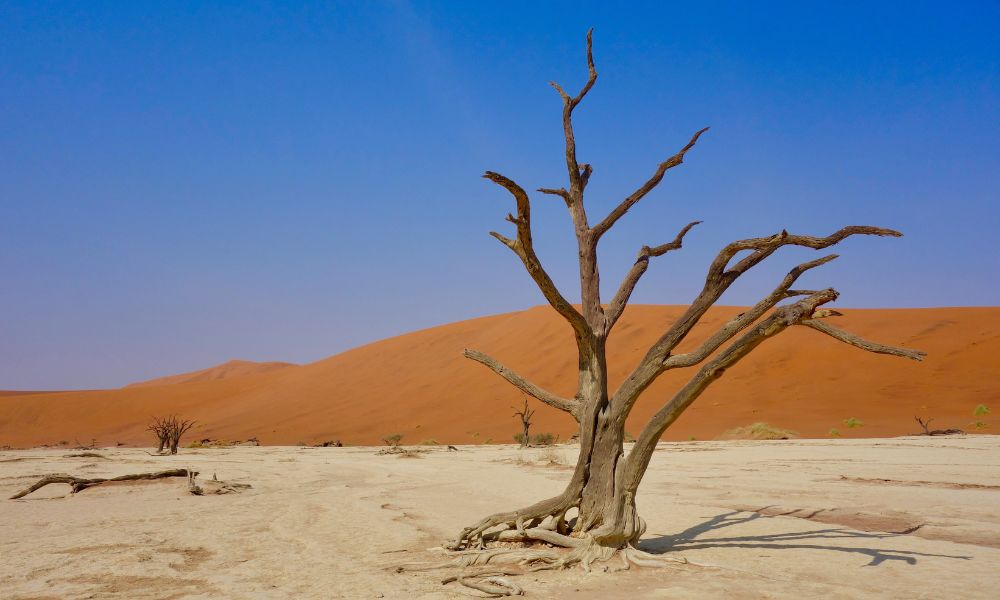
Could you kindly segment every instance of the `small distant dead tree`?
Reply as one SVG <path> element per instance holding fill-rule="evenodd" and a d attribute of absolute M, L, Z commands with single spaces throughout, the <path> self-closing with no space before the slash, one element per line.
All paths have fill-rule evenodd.
<path fill-rule="evenodd" d="M 152 417 L 147 429 L 155 435 L 158 441 L 157 453 L 162 453 L 169 443 L 170 437 L 168 422 L 169 417 Z"/>
<path fill-rule="evenodd" d="M 529 432 L 531 424 L 531 417 L 535 414 L 535 410 L 529 410 L 528 401 L 525 397 L 523 408 L 518 412 L 515 407 L 514 415 L 520 418 L 522 426 L 522 437 L 520 443 L 521 447 L 524 448 L 528 446 L 530 442 Z"/>
<path fill-rule="evenodd" d="M 170 454 L 176 455 L 178 451 L 178 446 L 182 435 L 192 428 L 196 421 L 192 420 L 180 420 L 175 417 L 173 417 L 170 429 L 169 430 L 169 440 Z"/>
<path fill-rule="evenodd" d="M 173 455 L 177 454 L 180 441 L 183 435 L 192 428 L 196 421 L 192 420 L 181 420 L 175 415 L 171 415 L 166 417 L 152 417 L 147 430 L 153 432 L 158 440 L 158 454 L 163 453 L 164 448 L 169 448 L 169 454 Z"/>
<path fill-rule="evenodd" d="M 773 235 L 739 240 L 725 245 L 709 265 L 702 290 L 675 321 L 669 325 L 616 390 L 609 387 L 606 341 L 626 309 L 634 290 L 653 259 L 681 249 L 684 236 L 700 222 L 687 223 L 669 243 L 642 247 L 611 300 L 602 302 L 598 258 L 598 243 L 626 213 L 658 186 L 668 171 L 678 167 L 708 128 L 699 129 L 679 151 L 659 164 L 650 177 L 616 205 L 605 217 L 592 224 L 584 204 L 584 193 L 593 172 L 592 165 L 578 162 L 572 116 L 597 79 L 590 31 L 585 45 L 589 79 L 575 96 L 553 83 L 562 101 L 562 119 L 568 187 L 538 189 L 540 193 L 562 199 L 571 217 L 579 266 L 580 302 L 577 306 L 560 291 L 543 266 L 534 248 L 529 195 L 516 181 L 490 170 L 483 176 L 510 193 L 517 209 L 505 218 L 516 227 L 513 238 L 491 231 L 490 235 L 515 254 L 552 308 L 567 322 L 572 331 L 578 355 L 578 385 L 573 397 L 564 397 L 544 389 L 482 352 L 466 349 L 465 356 L 484 365 L 528 395 L 568 415 L 578 422 L 580 449 L 574 472 L 563 493 L 521 508 L 495 513 L 465 528 L 445 547 L 460 552 L 449 564 L 461 566 L 483 565 L 480 578 L 499 574 L 505 567 L 491 567 L 502 563 L 534 566 L 534 570 L 582 565 L 619 558 L 623 564 L 654 565 L 667 560 L 635 549 L 647 526 L 634 505 L 637 490 L 661 436 L 708 387 L 767 340 L 794 326 L 807 328 L 863 350 L 921 361 L 923 352 L 873 343 L 825 322 L 840 313 L 823 307 L 839 297 L 835 289 L 792 289 L 799 276 L 838 257 L 832 254 L 794 266 L 767 296 L 729 320 L 698 345 L 684 351 L 677 350 L 707 312 L 739 278 L 783 248 L 792 246 L 823 250 L 855 235 L 900 237 L 899 231 L 871 226 L 848 226 L 823 237 L 793 234 L 783 230 Z M 641 394 L 668 370 L 695 368 L 692 377 L 671 396 L 647 423 L 626 456 L 623 445 L 625 423 Z M 487 542 L 541 542 L 568 549 L 564 552 L 554 550 L 485 548 Z M 510 594 L 496 586 L 490 593 Z M 464 585 L 477 581 L 463 576 Z M 795 299 L 791 304 L 779 305 L 785 299 Z M 573 509 L 576 518 L 566 516 Z"/>

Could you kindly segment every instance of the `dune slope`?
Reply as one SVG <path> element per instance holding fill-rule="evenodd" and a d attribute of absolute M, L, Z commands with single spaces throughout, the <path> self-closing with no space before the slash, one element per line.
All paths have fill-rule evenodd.
<path fill-rule="evenodd" d="M 259 374 L 297 366 L 291 363 L 283 362 L 258 362 L 242 360 L 231 360 L 218 365 L 197 371 L 162 377 L 144 381 L 132 383 L 125 386 L 127 388 L 146 387 L 222 379 Z"/>
<path fill-rule="evenodd" d="M 339 439 L 348 444 L 377 443 L 385 434 L 402 433 L 406 444 L 430 440 L 446 443 L 508 442 L 518 429 L 510 406 L 521 401 L 517 391 L 483 366 L 461 357 L 463 348 L 479 348 L 556 394 L 572 395 L 575 379 L 574 348 L 570 329 L 546 306 L 450 324 L 375 342 L 311 364 L 227 378 L 110 390 L 0 396 L 0 445 L 24 446 L 96 438 L 100 444 L 151 444 L 144 427 L 151 415 L 177 413 L 200 422 L 189 438 L 242 439 L 256 436 L 265 444 L 294 444 Z M 667 440 L 713 439 L 729 429 L 764 421 L 807 437 L 827 437 L 833 427 L 844 437 L 874 437 L 915 433 L 914 415 L 935 419 L 932 426 L 969 428 L 975 405 L 1000 406 L 1000 385 L 996 357 L 1000 355 L 1000 308 L 965 308 L 846 310 L 836 323 L 872 340 L 926 350 L 930 356 L 922 363 L 862 352 L 806 328 L 794 328 L 765 343 L 717 382 L 665 435 Z M 610 378 L 617 385 L 683 306 L 630 306 L 609 342 Z M 632 413 L 627 429 L 636 434 L 644 423 L 693 372 L 669 372 L 647 391 Z M 690 348 L 742 309 L 735 307 L 713 307 L 680 349 Z M 567 436 L 575 430 L 569 416 L 539 405 L 533 430 Z M 851 417 L 864 424 L 851 428 L 843 422 Z"/>

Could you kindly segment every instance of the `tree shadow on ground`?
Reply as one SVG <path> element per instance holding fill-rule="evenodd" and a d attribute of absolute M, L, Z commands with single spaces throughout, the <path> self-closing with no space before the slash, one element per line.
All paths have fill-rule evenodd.
<path fill-rule="evenodd" d="M 791 549 L 809 549 L 860 554 L 870 557 L 870 562 L 866 566 L 876 566 L 886 561 L 900 561 L 914 566 L 920 557 L 936 557 L 960 560 L 971 560 L 971 556 L 936 554 L 902 550 L 830 545 L 819 543 L 806 543 L 821 540 L 855 540 L 859 539 L 876 540 L 896 538 L 907 534 L 861 531 L 845 528 L 828 528 L 751 536 L 717 537 L 698 539 L 704 534 L 726 528 L 746 524 L 761 518 L 774 518 L 756 513 L 734 511 L 720 514 L 676 534 L 659 536 L 642 540 L 639 544 L 640 549 L 653 554 L 715 548 L 749 548 L 782 550 Z"/>

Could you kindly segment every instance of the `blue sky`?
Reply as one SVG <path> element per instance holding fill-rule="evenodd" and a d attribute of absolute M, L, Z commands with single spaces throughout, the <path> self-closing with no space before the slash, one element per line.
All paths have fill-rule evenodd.
<path fill-rule="evenodd" d="M 689 235 L 684 251 L 656 260 L 634 296 L 637 302 L 680 304 L 691 300 L 714 253 L 730 239 L 789 231 L 824 235 L 846 224 L 886 225 L 905 231 L 904 239 L 852 239 L 837 248 L 843 258 L 809 275 L 803 284 L 837 287 L 845 307 L 1000 305 L 995 246 L 1000 190 L 1000 5 L 994 2 L 930 3 L 637 3 L 625 9 L 605 3 L 271 3 L 3 2 L 0 13 L 0 389 L 95 388 L 206 366 L 231 358 L 309 362 L 379 338 L 457 320 L 523 308 L 543 302 L 515 257 L 485 234 L 507 228 L 508 196 L 478 176 L 495 169 L 531 188 L 564 185 L 559 101 L 548 80 L 576 89 L 585 81 L 584 33 L 592 25 L 599 81 L 576 115 L 579 158 L 595 166 L 587 204 L 595 218 L 611 208 L 702 126 L 713 127 L 687 159 L 602 242 L 603 283 L 612 290 L 642 244 L 663 243 L 690 219 L 706 221 Z M 564 206 L 541 196 L 534 209 L 538 253 L 569 296 L 575 294 L 575 250 Z M 749 304 L 808 252 L 789 250 L 732 289 L 725 304 Z"/>

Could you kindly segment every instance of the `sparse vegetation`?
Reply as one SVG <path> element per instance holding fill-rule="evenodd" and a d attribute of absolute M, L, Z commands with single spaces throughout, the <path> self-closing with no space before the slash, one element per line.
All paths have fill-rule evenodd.
<path fill-rule="evenodd" d="M 513 436 L 514 440 L 523 447 L 532 446 L 549 446 L 555 443 L 555 436 L 550 433 L 541 433 L 533 435 L 525 442 L 522 432 Z"/>
<path fill-rule="evenodd" d="M 565 465 L 567 464 L 563 453 L 553 447 L 548 447 L 541 451 L 540 451 L 536 457 L 536 461 L 542 463 L 549 465 Z"/>
<path fill-rule="evenodd" d="M 732 440 L 741 439 L 764 440 L 775 440 L 790 439 L 797 436 L 796 432 L 772 426 L 764 422 L 758 422 L 747 426 L 731 429 L 723 433 L 719 438 Z"/>
<path fill-rule="evenodd" d="M 434 439 L 425 439 L 420 442 L 420 445 L 429 446 L 433 446 L 440 445 L 438 441 Z"/>
<path fill-rule="evenodd" d="M 841 437 L 841 432 L 836 428 L 831 428 L 828 433 L 829 436 L 834 437 Z"/>
<path fill-rule="evenodd" d="M 862 427 L 864 426 L 864 423 L 860 420 L 854 417 L 847 418 L 843 421 L 844 425 L 851 429 Z"/>
<path fill-rule="evenodd" d="M 385 436 L 382 439 L 386 446 L 393 447 L 399 446 L 404 436 L 400 433 L 396 433 Z"/>
<path fill-rule="evenodd" d="M 987 406 L 983 404 L 978 404 L 973 411 L 973 416 L 978 417 L 984 416 L 990 414 L 990 410 Z"/>
<path fill-rule="evenodd" d="M 977 420 L 972 423 L 972 424 L 975 429 L 980 430 L 987 428 L 989 425 L 985 422 L 981 420 Z"/>

